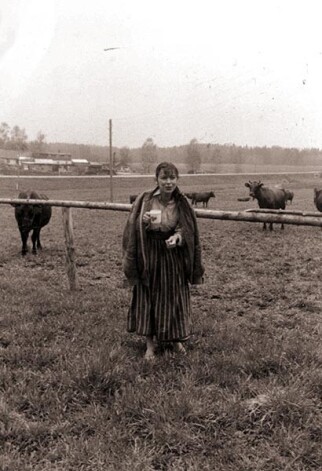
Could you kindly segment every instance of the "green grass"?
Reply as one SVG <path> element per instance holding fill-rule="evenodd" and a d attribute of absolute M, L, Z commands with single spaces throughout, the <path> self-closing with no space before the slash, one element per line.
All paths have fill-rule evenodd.
<path fill-rule="evenodd" d="M 131 470 L 302 471 L 322 469 L 322 407 L 321 294 L 320 229 L 288 226 L 285 231 L 263 232 L 260 224 L 199 220 L 206 271 L 206 284 L 191 289 L 195 335 L 187 344 L 187 356 L 173 354 L 170 348 L 162 349 L 153 364 L 144 362 L 144 340 L 126 332 L 126 313 L 131 293 L 122 287 L 120 239 L 126 215 L 107 211 L 73 210 L 77 271 L 80 288 L 76 293 L 69 293 L 65 265 L 61 211 L 55 207 L 52 223 L 42 232 L 44 251 L 36 256 L 21 257 L 19 236 L 11 207 L 1 207 L 0 288 L 0 469 L 4 471 L 81 471 Z M 106 183 L 59 182 L 50 180 L 31 182 L 52 198 L 99 201 L 106 199 Z M 233 210 L 241 207 L 236 197 L 243 192 L 243 179 L 210 180 L 205 176 L 204 187 L 215 189 L 216 199 L 210 207 Z M 295 194 L 294 209 L 313 210 L 312 191 L 315 182 L 303 177 L 289 183 Z M 117 186 L 117 200 L 125 202 L 129 194 L 139 190 L 146 183 L 132 179 Z M 5 198 L 17 194 L 4 179 L 0 195 Z M 183 180 L 185 188 L 202 181 Z"/>

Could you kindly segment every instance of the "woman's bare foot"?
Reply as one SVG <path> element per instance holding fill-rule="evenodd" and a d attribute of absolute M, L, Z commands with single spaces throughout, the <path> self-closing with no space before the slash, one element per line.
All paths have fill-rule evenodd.
<path fill-rule="evenodd" d="M 147 348 L 144 358 L 146 360 L 153 360 L 155 357 L 155 345 L 152 336 L 147 336 L 146 342 Z"/>
<path fill-rule="evenodd" d="M 150 361 L 155 359 L 155 354 L 154 350 L 147 349 L 146 354 L 145 352 L 144 358 L 145 360 Z"/>
<path fill-rule="evenodd" d="M 173 344 L 173 348 L 176 353 L 179 353 L 186 354 L 186 350 L 182 343 L 180 342 L 174 342 Z"/>

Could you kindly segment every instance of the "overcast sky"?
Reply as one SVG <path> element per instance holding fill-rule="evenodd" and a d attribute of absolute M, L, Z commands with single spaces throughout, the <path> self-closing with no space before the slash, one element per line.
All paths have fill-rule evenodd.
<path fill-rule="evenodd" d="M 34 139 L 40 129 L 46 136 L 47 142 L 62 142 L 107 145 L 109 137 L 108 127 L 109 119 L 113 121 L 113 145 L 118 146 L 140 147 L 149 136 L 161 147 L 186 144 L 193 138 L 204 143 L 230 143 L 253 146 L 322 147 L 322 5 L 320 1 L 276 0 L 116 0 L 0 0 L 0 121 L 25 128 L 29 139 Z"/>

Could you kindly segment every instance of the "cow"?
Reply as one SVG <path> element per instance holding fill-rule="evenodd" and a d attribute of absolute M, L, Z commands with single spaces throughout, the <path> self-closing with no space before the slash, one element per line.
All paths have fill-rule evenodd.
<path fill-rule="evenodd" d="M 40 234 L 41 228 L 48 224 L 51 218 L 52 210 L 51 206 L 43 205 L 29 205 L 16 203 L 12 205 L 15 207 L 15 216 L 21 236 L 22 244 L 22 249 L 21 253 L 24 257 L 28 250 L 27 243 L 29 232 L 33 231 L 31 236 L 32 242 L 32 253 L 37 255 L 37 249 L 42 249 L 40 238 Z M 35 191 L 31 190 L 26 192 L 20 192 L 17 199 L 35 199 L 48 200 L 47 195 L 39 194 Z"/>
<path fill-rule="evenodd" d="M 212 191 L 208 191 L 210 192 L 197 192 L 191 193 L 192 205 L 198 206 L 196 205 L 200 202 L 202 202 L 203 206 L 204 207 L 208 207 L 208 203 L 210 198 L 213 197 L 215 197 L 215 193 Z"/>
<path fill-rule="evenodd" d="M 129 196 L 130 205 L 131 204 L 133 204 L 136 199 L 138 195 L 135 195 L 133 194 Z"/>
<path fill-rule="evenodd" d="M 291 191 L 287 189 L 284 189 L 284 190 L 286 197 L 286 204 L 289 200 L 290 203 L 291 205 L 294 197 L 294 193 Z"/>
<path fill-rule="evenodd" d="M 322 212 L 322 192 L 321 188 L 319 191 L 317 188 L 314 188 L 314 203 L 318 211 Z"/>
<path fill-rule="evenodd" d="M 286 195 L 284 190 L 276 188 L 272 189 L 264 186 L 262 182 L 258 181 L 248 182 L 244 185 L 249 188 L 249 194 L 252 198 L 257 199 L 260 208 L 275 209 L 285 209 L 286 205 Z M 271 221 L 269 224 L 270 230 L 273 230 L 273 224 Z M 263 230 L 266 230 L 266 224 L 264 221 Z M 281 229 L 284 229 L 284 223 L 281 224 Z"/>

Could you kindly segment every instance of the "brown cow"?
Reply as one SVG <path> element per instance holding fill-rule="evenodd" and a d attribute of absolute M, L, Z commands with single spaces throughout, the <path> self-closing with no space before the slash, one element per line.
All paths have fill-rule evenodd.
<path fill-rule="evenodd" d="M 252 181 L 254 182 L 249 181 L 244 185 L 249 188 L 250 193 L 249 194 L 252 198 L 257 199 L 260 208 L 275 209 L 281 209 L 285 210 L 286 204 L 286 195 L 284 190 L 276 188 L 272 189 L 264 186 L 263 182 Z M 273 224 L 271 221 L 269 224 L 270 230 L 273 230 Z M 264 221 L 263 229 L 266 230 L 266 224 Z M 283 223 L 281 225 L 281 229 L 285 229 Z"/>
<path fill-rule="evenodd" d="M 195 192 L 190 194 L 186 194 L 186 196 L 191 195 L 192 202 L 192 206 L 193 205 L 197 206 L 198 203 L 202 201 L 203 207 L 208 207 L 208 203 L 210 198 L 213 197 L 215 197 L 215 193 L 212 191 L 208 191 L 210 192 Z"/>

